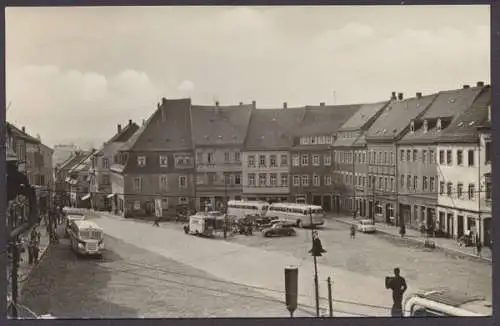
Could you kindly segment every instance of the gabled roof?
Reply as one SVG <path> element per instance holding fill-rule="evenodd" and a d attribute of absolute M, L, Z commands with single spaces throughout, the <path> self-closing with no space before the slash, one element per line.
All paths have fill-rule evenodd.
<path fill-rule="evenodd" d="M 410 124 L 410 121 L 416 118 L 426 110 L 435 98 L 435 94 L 425 96 L 406 99 L 400 101 L 398 100 L 392 102 L 385 108 L 381 114 L 367 131 L 365 135 L 367 141 L 387 141 L 396 139 L 405 131 Z"/>
<path fill-rule="evenodd" d="M 483 89 L 483 87 L 476 87 L 472 88 L 465 88 L 456 90 L 444 91 L 438 93 L 435 99 L 423 115 L 419 117 L 415 123 L 415 132 L 409 132 L 398 142 L 403 143 L 423 143 L 434 142 L 449 127 L 445 127 L 443 123 L 441 129 L 437 129 L 437 120 L 450 121 L 453 123 L 454 119 L 469 108 L 474 102 Z M 423 121 L 427 121 L 428 125 L 427 131 L 424 128 Z"/>
<path fill-rule="evenodd" d="M 305 108 L 289 108 L 285 109 L 256 109 L 252 112 L 244 146 L 246 150 L 280 150 L 289 149 L 293 144 L 294 129 L 302 122 L 305 112 Z"/>
<path fill-rule="evenodd" d="M 11 135 L 12 136 L 20 138 L 30 143 L 34 144 L 38 144 L 41 142 L 37 138 L 33 137 L 25 132 L 18 128 L 14 125 L 6 121 L 6 125 L 7 133 L 10 133 Z"/>
<path fill-rule="evenodd" d="M 59 168 L 58 167 L 58 171 L 65 170 L 70 170 L 75 166 L 85 159 L 90 154 L 87 152 L 77 152 L 61 164 Z"/>
<path fill-rule="evenodd" d="M 92 154 L 94 154 L 94 150 L 89 152 L 83 153 L 80 157 L 80 159 L 74 162 L 73 166 L 69 169 L 69 173 L 76 173 L 87 170 L 90 166 L 91 158 Z"/>
<path fill-rule="evenodd" d="M 344 131 L 353 131 L 363 129 L 365 129 L 365 126 L 370 123 L 385 106 L 389 104 L 389 101 L 382 102 L 366 104 L 362 104 L 358 110 L 339 128 L 339 132 Z"/>
<path fill-rule="evenodd" d="M 119 132 L 118 132 L 110 139 L 105 143 L 122 143 L 128 141 L 132 136 L 139 128 L 139 126 L 135 123 L 130 120 L 128 124 Z"/>
<path fill-rule="evenodd" d="M 439 142 L 473 142 L 478 140 L 478 127 L 485 123 L 488 119 L 488 108 L 491 104 L 491 88 L 486 86 L 470 107 L 457 117 L 436 140 Z"/>
<path fill-rule="evenodd" d="M 361 107 L 358 103 L 353 105 L 323 106 L 307 106 L 305 112 L 304 118 L 301 124 L 296 127 L 295 131 L 295 135 L 299 137 L 304 136 L 314 136 L 331 135 L 335 134 L 342 125 Z"/>
<path fill-rule="evenodd" d="M 168 100 L 163 97 L 162 103 L 150 117 L 130 138 L 119 151 L 159 151 L 188 150 L 192 149 L 190 113 L 191 99 L 178 99 Z"/>
<path fill-rule="evenodd" d="M 249 123 L 253 105 L 225 106 L 205 106 L 193 105 L 191 108 L 191 117 L 193 140 L 196 146 L 206 146 L 239 144 L 240 145 L 244 143 Z"/>

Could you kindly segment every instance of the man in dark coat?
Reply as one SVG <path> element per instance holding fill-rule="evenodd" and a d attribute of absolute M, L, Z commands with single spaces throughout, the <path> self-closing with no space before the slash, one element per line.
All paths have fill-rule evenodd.
<path fill-rule="evenodd" d="M 398 317 L 402 316 L 403 309 L 402 304 L 404 292 L 407 290 L 407 286 L 406 281 L 400 274 L 400 270 L 397 266 L 394 270 L 394 277 L 392 277 L 387 287 L 392 290 L 393 306 L 391 312 L 392 317 Z"/>

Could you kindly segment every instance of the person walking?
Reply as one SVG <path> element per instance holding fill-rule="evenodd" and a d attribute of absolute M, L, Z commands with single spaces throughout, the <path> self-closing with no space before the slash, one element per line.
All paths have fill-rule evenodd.
<path fill-rule="evenodd" d="M 482 245 L 481 241 L 478 236 L 476 239 L 476 252 L 478 257 L 481 257 Z"/>
<path fill-rule="evenodd" d="M 159 223 L 161 218 L 160 217 L 156 217 L 154 221 L 153 226 L 159 227 L 160 225 Z"/>
<path fill-rule="evenodd" d="M 350 236 L 352 240 L 354 240 L 356 235 L 356 227 L 353 223 L 353 225 L 351 225 L 350 230 Z"/>
<path fill-rule="evenodd" d="M 400 270 L 397 266 L 394 270 L 394 276 L 386 278 L 386 288 L 392 290 L 393 305 L 391 311 L 391 317 L 401 317 L 403 314 L 403 307 L 402 303 L 404 294 L 407 289 L 407 284 L 405 278 L 400 275 Z"/>

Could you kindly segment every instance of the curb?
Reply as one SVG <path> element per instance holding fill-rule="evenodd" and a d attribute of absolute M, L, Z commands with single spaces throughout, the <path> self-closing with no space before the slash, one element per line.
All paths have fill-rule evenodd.
<path fill-rule="evenodd" d="M 436 244 L 436 249 L 453 254 L 460 256 L 465 258 L 487 263 L 492 264 L 492 259 L 484 257 L 479 257 L 473 254 L 466 253 L 455 249 L 443 247 Z M 377 229 L 377 233 L 388 235 L 401 241 L 407 242 L 411 242 L 419 245 L 423 245 L 424 241 L 418 239 L 414 239 L 406 237 L 401 238 L 400 235 L 395 234 L 384 230 Z M 331 219 L 344 224 L 352 225 L 356 223 L 354 223 L 333 217 L 335 218 Z"/>

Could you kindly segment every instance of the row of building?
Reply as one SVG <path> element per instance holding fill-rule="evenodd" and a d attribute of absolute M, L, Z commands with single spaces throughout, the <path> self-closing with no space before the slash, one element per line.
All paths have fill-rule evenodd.
<path fill-rule="evenodd" d="M 451 237 L 459 237 L 469 230 L 475 230 L 487 245 L 490 241 L 491 199 L 490 115 L 491 89 L 481 81 L 472 86 L 466 85 L 458 89 L 425 95 L 419 92 L 408 98 L 394 91 L 388 100 L 372 103 L 349 105 L 321 105 L 292 108 L 285 103 L 282 108 L 257 110 L 256 103 L 231 106 L 202 106 L 192 104 L 190 99 L 162 99 L 151 116 L 139 126 L 131 121 L 125 126 L 118 125 L 115 135 L 98 150 L 78 155 L 64 163 L 59 182 L 72 186 L 72 202 L 89 201 L 87 205 L 109 209 L 125 216 L 142 216 L 155 214 L 155 199 L 161 199 L 164 215 L 182 204 L 202 210 L 208 204 L 216 207 L 228 199 L 311 202 L 323 206 L 326 211 L 357 211 L 359 215 L 397 225 L 403 222 L 410 227 L 425 225 L 439 229 Z"/>

